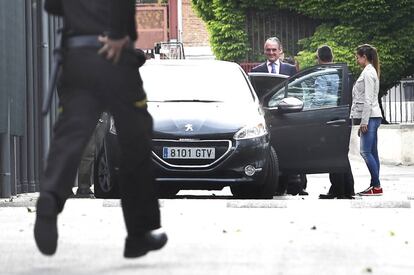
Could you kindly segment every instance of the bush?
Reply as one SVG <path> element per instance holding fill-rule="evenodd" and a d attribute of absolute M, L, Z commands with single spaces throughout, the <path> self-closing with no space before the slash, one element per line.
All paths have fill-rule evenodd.
<path fill-rule="evenodd" d="M 368 43 L 376 47 L 379 53 L 381 65 L 381 93 L 383 94 L 402 78 L 414 74 L 414 23 L 411 16 L 414 12 L 414 6 L 411 1 L 403 0 L 371 0 L 367 1 L 353 0 L 349 1 L 337 0 L 192 0 L 192 4 L 202 19 L 206 22 L 210 35 L 210 40 L 213 51 L 218 59 L 234 61 L 242 61 L 250 50 L 245 29 L 246 21 L 246 10 L 251 9 L 265 10 L 278 9 L 286 9 L 323 21 L 313 36 L 299 41 L 302 48 L 297 57 L 302 68 L 313 65 L 315 61 L 315 54 L 317 47 L 323 44 L 329 44 L 333 49 L 336 62 L 347 62 L 353 73 L 357 75 L 361 70 L 357 65 L 355 59 L 355 50 L 358 45 Z"/>

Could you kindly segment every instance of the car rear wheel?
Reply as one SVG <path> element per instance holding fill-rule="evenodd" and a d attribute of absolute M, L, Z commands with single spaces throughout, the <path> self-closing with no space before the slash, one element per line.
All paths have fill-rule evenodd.
<path fill-rule="evenodd" d="M 263 184 L 259 185 L 242 185 L 232 186 L 231 189 L 232 194 L 236 197 L 243 198 L 256 198 L 269 199 L 273 198 L 278 187 L 279 175 L 279 165 L 277 155 L 272 146 L 269 151 L 269 159 L 265 177 Z"/>
<path fill-rule="evenodd" d="M 100 198 L 119 198 L 119 190 L 114 174 L 115 174 L 108 161 L 108 159 L 104 145 L 99 152 L 97 159 L 94 166 L 94 191 L 95 197 Z"/>

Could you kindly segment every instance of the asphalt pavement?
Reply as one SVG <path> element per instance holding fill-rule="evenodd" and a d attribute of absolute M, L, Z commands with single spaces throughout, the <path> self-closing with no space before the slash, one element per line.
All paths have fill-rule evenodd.
<path fill-rule="evenodd" d="M 39 254 L 33 239 L 36 194 L 26 194 L 10 199 L 0 199 L 0 274 L 152 274 L 192 274 L 278 274 L 414 274 L 414 226 L 413 222 L 414 176 L 414 166 L 397 166 L 381 165 L 381 177 L 384 195 L 380 197 L 349 200 L 317 200 L 318 195 L 329 190 L 328 174 L 308 175 L 308 186 L 309 196 L 292 196 L 276 197 L 272 200 L 233 200 L 227 187 L 224 191 L 181 191 L 176 199 L 160 200 L 163 225 L 170 238 L 165 248 L 138 259 L 128 260 L 122 257 L 125 230 L 119 200 L 81 199 L 69 199 L 59 220 L 59 242 L 57 254 L 51 258 Z M 356 157 L 351 159 L 356 191 L 364 190 L 369 182 L 369 174 L 362 160 Z"/>

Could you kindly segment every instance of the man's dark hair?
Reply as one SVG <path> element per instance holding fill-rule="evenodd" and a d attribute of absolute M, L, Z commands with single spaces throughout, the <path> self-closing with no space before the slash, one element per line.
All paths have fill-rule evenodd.
<path fill-rule="evenodd" d="M 291 56 L 288 56 L 284 58 L 283 62 L 286 63 L 293 65 L 297 64 L 295 63 L 295 59 Z"/>
<path fill-rule="evenodd" d="M 321 46 L 317 49 L 317 56 L 321 61 L 326 62 L 332 62 L 333 60 L 333 55 L 332 50 L 329 46 L 325 45 Z"/>

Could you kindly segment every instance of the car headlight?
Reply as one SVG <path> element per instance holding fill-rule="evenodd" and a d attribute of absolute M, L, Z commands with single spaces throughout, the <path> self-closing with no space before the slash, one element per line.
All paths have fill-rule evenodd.
<path fill-rule="evenodd" d="M 254 125 L 252 125 L 246 126 L 239 130 L 234 136 L 234 140 L 248 139 L 260 137 L 265 135 L 268 133 L 266 125 L 263 121 Z"/>
<path fill-rule="evenodd" d="M 116 135 L 117 134 L 116 131 L 115 125 L 113 117 L 111 117 L 110 120 L 109 132 L 112 134 Z"/>

